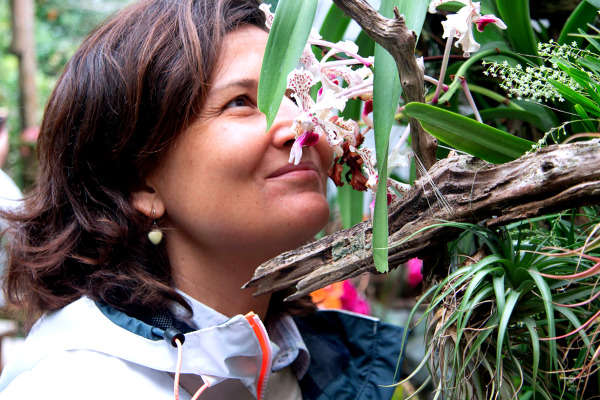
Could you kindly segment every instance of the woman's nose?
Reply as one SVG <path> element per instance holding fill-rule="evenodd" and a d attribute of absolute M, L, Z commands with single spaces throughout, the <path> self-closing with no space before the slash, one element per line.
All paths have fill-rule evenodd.
<path fill-rule="evenodd" d="M 270 132 L 273 136 L 273 142 L 276 147 L 290 147 L 293 145 L 295 138 L 295 132 L 291 129 L 295 118 L 299 115 L 300 111 L 299 107 L 288 97 L 284 97 L 277 114 L 275 120 L 270 129 Z"/>

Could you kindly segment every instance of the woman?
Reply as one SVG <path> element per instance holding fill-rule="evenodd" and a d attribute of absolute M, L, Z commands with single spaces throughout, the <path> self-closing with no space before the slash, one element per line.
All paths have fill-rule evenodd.
<path fill-rule="evenodd" d="M 290 308 L 274 297 L 256 297 L 240 288 L 259 264 L 306 241 L 325 225 L 329 212 L 326 196 L 326 173 L 333 156 L 324 141 L 304 151 L 303 162 L 296 166 L 287 163 L 295 135 L 289 130 L 298 108 L 286 98 L 273 125 L 267 133 L 265 118 L 256 107 L 258 79 L 267 37 L 263 15 L 256 0 L 146 0 L 128 7 L 93 32 L 69 62 L 46 107 L 38 144 L 40 174 L 37 186 L 27 198 L 23 213 L 12 216 L 10 262 L 4 283 L 8 301 L 27 310 L 30 317 L 45 313 L 31 331 L 22 356 L 5 370 L 0 380 L 0 399 L 75 398 L 121 399 L 130 398 L 164 399 L 173 397 L 210 399 L 389 398 L 392 390 L 377 385 L 391 383 L 399 349 L 398 332 L 373 320 L 334 313 L 312 313 L 314 307 L 304 305 L 305 317 L 291 318 Z"/>

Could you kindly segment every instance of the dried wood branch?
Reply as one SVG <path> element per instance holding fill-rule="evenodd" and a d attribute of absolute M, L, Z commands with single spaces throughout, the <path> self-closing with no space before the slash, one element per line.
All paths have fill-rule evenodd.
<path fill-rule="evenodd" d="M 493 165 L 469 156 L 459 156 L 442 160 L 429 171 L 430 182 L 425 176 L 418 180 L 400 204 L 390 210 L 389 224 L 390 240 L 390 267 L 394 268 L 412 258 L 426 256 L 431 249 L 454 239 L 459 232 L 453 228 L 439 225 L 441 221 L 481 223 L 492 228 L 516 221 L 570 208 L 600 203 L 600 139 L 592 141 L 550 146 L 509 163 L 501 165 Z M 374 267 L 371 248 L 372 229 L 369 220 L 298 249 L 282 254 L 259 267 L 246 287 L 258 287 L 257 295 L 296 286 L 297 291 L 290 299 L 299 297 L 332 283 L 356 276 L 365 272 L 377 273 Z M 437 197 L 432 187 L 439 189 Z"/>
<path fill-rule="evenodd" d="M 394 9 L 395 17 L 391 19 L 385 18 L 376 11 L 364 0 L 333 0 L 337 7 L 360 25 L 364 32 L 368 35 L 378 44 L 387 50 L 395 60 L 403 90 L 403 95 L 407 102 L 425 102 L 425 93 L 423 77 L 423 72 L 417 64 L 414 53 L 417 38 L 414 32 L 407 28 L 404 17 L 398 14 L 398 9 Z M 411 134 L 413 151 L 422 162 L 427 170 L 435 164 L 436 158 L 437 140 L 423 130 L 418 120 L 410 117 Z"/>

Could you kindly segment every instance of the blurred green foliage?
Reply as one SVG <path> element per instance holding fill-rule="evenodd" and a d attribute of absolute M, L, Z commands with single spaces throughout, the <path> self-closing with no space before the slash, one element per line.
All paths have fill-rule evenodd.
<path fill-rule="evenodd" d="M 108 16 L 133 0 L 36 0 L 35 5 L 35 40 L 38 69 L 36 79 L 38 90 L 38 119 L 40 122 L 45 103 L 62 71 L 65 64 L 90 30 Z M 10 52 L 12 32 L 10 1 L 0 2 L 0 107 L 9 108 L 8 124 L 11 140 L 11 151 L 5 168 L 15 180 L 19 186 L 23 187 L 23 171 L 27 168 L 23 165 L 20 148 L 22 144 L 20 138 L 21 127 L 19 121 L 18 58 Z"/>

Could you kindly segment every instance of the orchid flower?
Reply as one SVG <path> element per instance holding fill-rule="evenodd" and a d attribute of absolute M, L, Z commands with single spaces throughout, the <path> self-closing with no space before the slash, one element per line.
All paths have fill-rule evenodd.
<path fill-rule="evenodd" d="M 373 77 L 369 67 L 373 64 L 373 57 L 365 58 L 358 55 L 358 46 L 351 41 L 329 42 L 322 39 L 313 28 L 310 34 L 306 45 L 300 58 L 299 66 L 289 74 L 287 88 L 292 91 L 290 97 L 295 100 L 301 110 L 300 115 L 293 121 L 292 130 L 295 134 L 295 141 L 290 152 L 290 163 L 298 164 L 302 156 L 302 147 L 315 145 L 323 134 L 338 156 L 343 155 L 342 143 L 347 141 L 350 146 L 357 146 L 358 125 L 355 121 L 339 118 L 336 113 L 343 111 L 348 100 L 354 98 L 360 98 L 366 101 L 372 99 Z M 312 44 L 330 49 L 321 61 L 317 60 L 311 49 Z M 269 29 L 274 15 L 269 11 L 270 6 L 262 5 L 261 9 L 266 15 L 266 24 Z M 314 101 L 310 94 L 310 89 L 320 81 L 322 85 Z M 337 53 L 344 53 L 351 58 L 331 60 Z M 362 64 L 362 68 L 355 69 L 351 67 Z"/>
<path fill-rule="evenodd" d="M 315 80 L 311 72 L 303 69 L 297 69 L 288 74 L 288 88 L 294 92 L 290 96 L 295 99 L 301 110 L 300 114 L 295 118 L 291 129 L 295 134 L 296 139 L 290 153 L 290 163 L 298 164 L 301 159 L 303 146 L 310 146 L 316 144 L 321 135 L 325 135 L 329 144 L 339 156 L 342 152 L 341 144 L 345 139 L 352 145 L 356 145 L 356 138 L 359 132 L 358 124 L 354 121 L 340 118 L 333 114 L 332 109 L 343 111 L 347 100 L 344 96 L 338 97 L 329 93 L 323 94 L 320 102 L 315 102 L 310 95 L 310 88 L 314 85 Z"/>
<path fill-rule="evenodd" d="M 367 147 L 355 150 L 364 161 L 363 166 L 368 177 L 366 186 L 373 195 L 373 200 L 370 205 L 371 213 L 374 213 L 375 197 L 379 181 L 378 171 L 376 167 L 376 154 L 373 149 Z M 399 202 L 400 198 L 398 194 L 403 195 L 409 191 L 412 186 L 397 181 L 388 177 L 387 180 L 387 199 L 388 205 L 393 205 Z M 392 151 L 388 157 L 388 172 L 396 167 L 403 166 L 405 167 L 409 165 L 409 159 L 407 154 L 402 154 L 398 151 L 399 145 Z"/>
<path fill-rule="evenodd" d="M 442 87 L 450 54 L 451 45 L 454 39 L 458 39 L 455 44 L 456 47 L 462 47 L 464 57 L 469 57 L 471 53 L 479 50 L 480 46 L 475 40 L 473 34 L 473 26 L 476 25 L 478 31 L 482 32 L 487 25 L 491 23 L 496 25 L 502 30 L 507 28 L 503 21 L 492 14 L 485 15 L 481 15 L 481 3 L 470 0 L 432 0 L 429 5 L 429 13 L 437 13 L 436 8 L 441 5 L 452 1 L 459 2 L 465 5 L 455 14 L 451 14 L 447 16 L 447 20 L 442 22 L 444 32 L 442 38 L 447 38 L 447 42 L 442 63 L 440 70 L 440 77 L 432 102 L 436 104 Z"/>
<path fill-rule="evenodd" d="M 478 31 L 482 32 L 487 25 L 491 23 L 496 25 L 501 29 L 507 29 L 503 21 L 491 14 L 481 16 L 481 6 L 480 2 L 474 2 L 470 0 L 432 0 L 429 5 L 429 13 L 437 13 L 436 8 L 441 5 L 452 1 L 461 3 L 465 5 L 455 14 L 451 14 L 447 16 L 447 20 L 442 23 L 444 30 L 443 38 L 455 38 L 459 39 L 455 44 L 456 47 L 461 46 L 465 57 L 469 57 L 471 52 L 479 50 L 480 46 L 475 40 L 473 36 L 473 25 L 477 26 Z"/>

